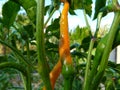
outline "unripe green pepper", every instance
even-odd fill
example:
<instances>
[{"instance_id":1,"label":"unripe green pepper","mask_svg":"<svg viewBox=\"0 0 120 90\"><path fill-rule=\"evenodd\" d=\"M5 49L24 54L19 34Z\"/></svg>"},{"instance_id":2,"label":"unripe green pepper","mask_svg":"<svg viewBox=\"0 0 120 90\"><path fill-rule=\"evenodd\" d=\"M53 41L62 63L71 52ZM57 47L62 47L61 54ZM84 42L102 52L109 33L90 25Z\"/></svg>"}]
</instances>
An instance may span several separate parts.
<instances>
[{"instance_id":1,"label":"unripe green pepper","mask_svg":"<svg viewBox=\"0 0 120 90\"><path fill-rule=\"evenodd\" d=\"M65 79L72 77L74 74L74 68L72 64L63 64L62 69L62 73L64 77L65 78L67 78Z\"/></svg>"},{"instance_id":2,"label":"unripe green pepper","mask_svg":"<svg viewBox=\"0 0 120 90\"><path fill-rule=\"evenodd\" d=\"M72 84L74 77L74 68L72 64L63 64L62 69L62 74L64 78L64 90L72 90Z\"/></svg>"}]
</instances>

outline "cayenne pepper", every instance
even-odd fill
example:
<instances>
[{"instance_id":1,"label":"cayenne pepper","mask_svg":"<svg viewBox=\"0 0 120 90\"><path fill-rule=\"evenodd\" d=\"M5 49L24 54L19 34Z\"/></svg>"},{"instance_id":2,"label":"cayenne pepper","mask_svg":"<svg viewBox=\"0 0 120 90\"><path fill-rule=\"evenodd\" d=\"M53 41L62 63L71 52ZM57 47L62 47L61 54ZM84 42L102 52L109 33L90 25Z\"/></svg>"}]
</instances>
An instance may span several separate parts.
<instances>
[{"instance_id":1,"label":"cayenne pepper","mask_svg":"<svg viewBox=\"0 0 120 90\"><path fill-rule=\"evenodd\" d=\"M60 21L60 40L59 49L59 53L60 57L59 60L52 70L49 75L50 75L50 79L52 88L52 90L54 90L55 83L57 79L61 72L62 67L62 63L64 60L64 63L71 64L72 62L71 56L70 53L69 37L68 26L68 17L69 3L67 0L62 0L60 1L64 3L64 5L61 16ZM44 86L43 90L46 90Z\"/></svg>"}]
</instances>

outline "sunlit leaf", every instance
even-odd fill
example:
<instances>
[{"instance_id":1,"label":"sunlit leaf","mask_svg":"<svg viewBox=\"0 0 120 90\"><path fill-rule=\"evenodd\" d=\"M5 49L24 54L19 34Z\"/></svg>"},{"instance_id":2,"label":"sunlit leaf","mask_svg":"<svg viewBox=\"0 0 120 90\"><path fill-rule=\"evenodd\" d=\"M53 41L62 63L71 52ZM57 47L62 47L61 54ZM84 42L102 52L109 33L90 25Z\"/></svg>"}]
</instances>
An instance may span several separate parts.
<instances>
[{"instance_id":1,"label":"sunlit leaf","mask_svg":"<svg viewBox=\"0 0 120 90\"><path fill-rule=\"evenodd\" d=\"M37 4L35 0L10 0L13 1L20 5L24 8L27 13L27 14L31 21L35 23L36 17L36 4Z\"/></svg>"},{"instance_id":2,"label":"sunlit leaf","mask_svg":"<svg viewBox=\"0 0 120 90\"><path fill-rule=\"evenodd\" d=\"M71 4L71 8L74 10L79 9L85 9L86 13L90 16L91 16L92 10L92 0L72 0Z\"/></svg>"}]
</instances>

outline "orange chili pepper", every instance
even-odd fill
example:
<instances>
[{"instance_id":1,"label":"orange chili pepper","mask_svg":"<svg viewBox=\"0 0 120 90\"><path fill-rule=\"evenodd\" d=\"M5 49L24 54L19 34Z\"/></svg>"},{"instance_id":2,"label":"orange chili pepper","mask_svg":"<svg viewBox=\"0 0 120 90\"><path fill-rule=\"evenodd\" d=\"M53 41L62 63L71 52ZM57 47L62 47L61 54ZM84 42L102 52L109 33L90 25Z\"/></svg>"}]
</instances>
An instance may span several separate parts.
<instances>
[{"instance_id":1,"label":"orange chili pepper","mask_svg":"<svg viewBox=\"0 0 120 90\"><path fill-rule=\"evenodd\" d=\"M61 40L60 38L59 52L60 56L62 59L63 60L67 61L66 62L66 63L71 64L72 62L71 56L70 53L69 37L68 26L68 16L69 4L66 0L64 3L64 7L62 13L60 21L60 36Z\"/></svg>"},{"instance_id":2,"label":"orange chili pepper","mask_svg":"<svg viewBox=\"0 0 120 90\"><path fill-rule=\"evenodd\" d=\"M60 58L58 62L54 67L50 73L49 76L50 74L50 78L52 89L53 90L54 90L55 83L57 79L61 72L62 67L62 63L61 63L63 59L67 64L71 64L72 62L71 56L70 53L69 41L69 37L68 33L69 35L68 30L68 17L69 3L65 0L61 0L61 2L64 2L64 7L61 15L60 24L60 37L59 52ZM43 90L46 90L44 86Z\"/></svg>"},{"instance_id":3,"label":"orange chili pepper","mask_svg":"<svg viewBox=\"0 0 120 90\"><path fill-rule=\"evenodd\" d=\"M56 64L52 70L49 75L50 75L51 87L52 85L52 90L54 90L55 83L57 79L61 72L62 64L61 65L61 60L59 60L57 64ZM43 90L46 90L45 86L44 85Z\"/></svg>"}]
</instances>

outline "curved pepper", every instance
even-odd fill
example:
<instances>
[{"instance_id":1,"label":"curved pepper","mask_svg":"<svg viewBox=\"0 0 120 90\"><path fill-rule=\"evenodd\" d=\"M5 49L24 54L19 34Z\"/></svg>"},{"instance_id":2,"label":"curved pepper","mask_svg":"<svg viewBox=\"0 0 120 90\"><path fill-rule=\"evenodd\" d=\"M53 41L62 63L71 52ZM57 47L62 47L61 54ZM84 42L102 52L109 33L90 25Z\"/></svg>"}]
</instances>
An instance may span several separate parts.
<instances>
[{"instance_id":1,"label":"curved pepper","mask_svg":"<svg viewBox=\"0 0 120 90\"><path fill-rule=\"evenodd\" d=\"M53 90L54 90L55 83L57 79L61 72L62 66L62 60L66 61L65 62L65 63L70 64L72 63L72 61L70 53L69 37L68 32L68 16L69 4L66 0L62 0L60 1L64 3L64 5L63 10L61 15L60 24L60 40L59 49L59 53L60 57L58 62L54 67L50 73L49 76L50 74L50 78L52 89ZM43 90L46 90L44 86Z\"/></svg>"},{"instance_id":2,"label":"curved pepper","mask_svg":"<svg viewBox=\"0 0 120 90\"><path fill-rule=\"evenodd\" d=\"M61 59L66 61L66 63L71 64L72 62L71 56L70 53L69 37L68 26L68 16L69 4L66 0L64 3L64 7L62 13L60 21L60 41L59 48L59 52Z\"/></svg>"}]
</instances>

